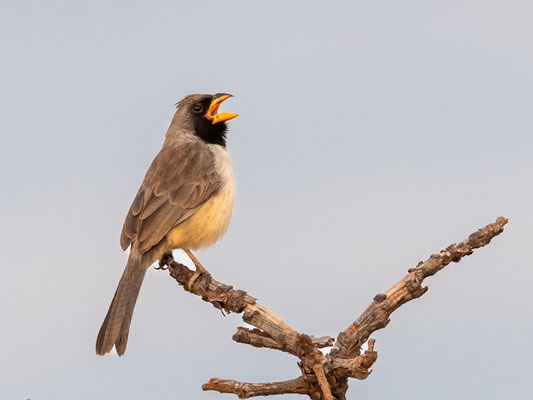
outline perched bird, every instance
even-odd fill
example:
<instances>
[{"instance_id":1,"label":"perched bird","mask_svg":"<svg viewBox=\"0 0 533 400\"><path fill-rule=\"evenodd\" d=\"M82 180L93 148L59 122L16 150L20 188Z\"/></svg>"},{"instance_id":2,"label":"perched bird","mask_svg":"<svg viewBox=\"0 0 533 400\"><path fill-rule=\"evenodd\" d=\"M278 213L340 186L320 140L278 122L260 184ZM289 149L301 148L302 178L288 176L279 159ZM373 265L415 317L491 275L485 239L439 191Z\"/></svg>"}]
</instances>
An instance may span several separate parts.
<instances>
[{"instance_id":1,"label":"perched bird","mask_svg":"<svg viewBox=\"0 0 533 400\"><path fill-rule=\"evenodd\" d=\"M103 355L111 351L114 345L119 356L125 353L133 310L147 269L157 260L170 256L173 249L183 249L197 267L191 282L205 270L191 251L211 245L225 233L231 217L235 193L235 184L230 156L226 146L227 121L239 115L228 113L217 113L221 103L232 96L223 92L214 95L198 94L189 95L177 103L177 109L169 128L162 148L151 164L125 219L120 240L123 251L131 246L128 261L98 335L96 345L96 354Z\"/></svg>"}]
</instances>

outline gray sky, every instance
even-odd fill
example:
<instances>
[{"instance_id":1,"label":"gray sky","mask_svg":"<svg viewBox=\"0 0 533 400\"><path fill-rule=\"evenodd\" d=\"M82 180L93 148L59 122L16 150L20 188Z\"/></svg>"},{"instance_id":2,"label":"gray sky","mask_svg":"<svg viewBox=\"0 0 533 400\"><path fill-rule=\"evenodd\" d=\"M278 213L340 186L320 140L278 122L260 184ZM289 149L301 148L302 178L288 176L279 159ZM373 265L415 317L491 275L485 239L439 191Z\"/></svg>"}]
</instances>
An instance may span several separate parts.
<instances>
[{"instance_id":1,"label":"gray sky","mask_svg":"<svg viewBox=\"0 0 533 400\"><path fill-rule=\"evenodd\" d=\"M511 219L505 233L477 253L428 280L429 293L395 313L388 328L375 334L379 358L369 379L350 382L349 399L477 399L528 398L531 394L532 279L533 123L533 7L529 1L461 1L213 2L140 2L4 1L0 6L0 150L3 276L0 282L1 355L0 362L0 399L214 399L231 397L199 389L211 377L258 381L281 380L297 376L296 359L277 352L251 348L230 341L240 319L236 316L223 317L216 309L183 291L166 273L150 269L137 305L125 357L94 355L95 338L127 259L117 243L124 216L150 162L158 151L174 110L174 103L187 94L225 92L236 95L222 107L241 116L230 123L229 141L238 187L233 219L225 239L197 255L217 279L248 291L298 330L317 335L336 335L364 310L374 295L385 290L417 262L502 215Z\"/></svg>"}]
</instances>

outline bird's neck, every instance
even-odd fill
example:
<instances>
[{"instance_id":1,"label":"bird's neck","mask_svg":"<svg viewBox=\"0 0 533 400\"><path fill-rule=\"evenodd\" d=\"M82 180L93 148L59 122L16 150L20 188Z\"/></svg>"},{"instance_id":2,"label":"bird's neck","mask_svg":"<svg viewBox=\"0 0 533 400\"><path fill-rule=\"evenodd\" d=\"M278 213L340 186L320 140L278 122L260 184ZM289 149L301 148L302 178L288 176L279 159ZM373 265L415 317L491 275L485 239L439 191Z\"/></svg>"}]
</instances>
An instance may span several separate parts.
<instances>
[{"instance_id":1,"label":"bird's neck","mask_svg":"<svg viewBox=\"0 0 533 400\"><path fill-rule=\"evenodd\" d=\"M213 125L210 121L203 118L195 120L194 126L195 130L195 135L207 143L219 145L226 148L226 138L227 126L224 121Z\"/></svg>"}]
</instances>

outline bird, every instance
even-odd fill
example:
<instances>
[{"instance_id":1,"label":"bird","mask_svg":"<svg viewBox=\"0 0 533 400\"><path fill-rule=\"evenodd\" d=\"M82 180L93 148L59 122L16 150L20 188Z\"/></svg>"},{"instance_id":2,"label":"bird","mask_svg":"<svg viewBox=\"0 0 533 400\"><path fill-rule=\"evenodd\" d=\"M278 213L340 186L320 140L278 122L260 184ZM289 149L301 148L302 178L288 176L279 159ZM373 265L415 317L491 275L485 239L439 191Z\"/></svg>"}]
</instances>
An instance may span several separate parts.
<instances>
[{"instance_id":1,"label":"bird","mask_svg":"<svg viewBox=\"0 0 533 400\"><path fill-rule=\"evenodd\" d=\"M124 251L129 247L130 251L127 263L105 318L97 336L96 353L103 356L114 348L119 355L123 355L127 345L128 335L135 304L146 272L151 265L158 260L161 266L167 257L172 257L172 249L182 249L189 257L197 268L188 286L206 270L191 251L211 246L226 232L231 218L236 188L231 159L226 145L228 121L238 116L238 114L218 112L220 104L232 96L226 93L211 94L190 94L176 104L177 109L168 128L162 148L152 162L126 216L119 243Z\"/></svg>"}]
</instances>

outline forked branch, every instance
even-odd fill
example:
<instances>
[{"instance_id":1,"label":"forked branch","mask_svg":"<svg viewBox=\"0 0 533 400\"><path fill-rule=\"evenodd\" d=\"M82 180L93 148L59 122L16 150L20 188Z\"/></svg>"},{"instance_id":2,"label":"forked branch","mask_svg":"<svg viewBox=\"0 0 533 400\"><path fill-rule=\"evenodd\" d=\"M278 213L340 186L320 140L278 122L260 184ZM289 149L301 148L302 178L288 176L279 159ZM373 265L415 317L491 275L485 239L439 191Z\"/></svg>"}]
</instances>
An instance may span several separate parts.
<instances>
[{"instance_id":1,"label":"forked branch","mask_svg":"<svg viewBox=\"0 0 533 400\"><path fill-rule=\"evenodd\" d=\"M330 337L317 338L297 331L242 290L236 290L215 280L208 274L201 275L189 290L217 308L226 312L243 313L243 320L256 328L252 329L239 327L232 340L253 346L274 349L286 352L299 358L298 365L301 371L301 376L288 381L269 383L248 383L213 378L202 386L203 390L214 390L223 393L234 393L240 398L290 393L305 394L314 400L322 400L345 399L349 378L366 379L371 372L371 368L377 358L377 353L374 349L375 340L369 338L372 333L386 326L393 311L409 301L422 296L428 289L422 286L424 279L435 274L452 262L458 262L465 256L472 254L474 249L487 245L496 236L503 232L503 228L507 222L506 218L498 217L496 221L480 229L461 242L451 245L437 254L433 254L425 261L419 263L416 267L409 269L408 274L384 293L376 295L367 309L348 327L338 335L336 342ZM171 276L186 289L194 272L182 264L169 260L167 263ZM332 346L332 350L327 355L317 349ZM368 349L361 355L361 346L368 341Z\"/></svg>"}]
</instances>

